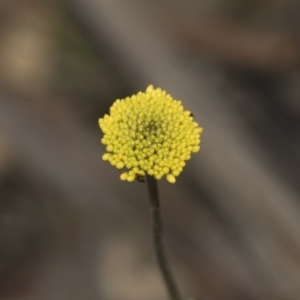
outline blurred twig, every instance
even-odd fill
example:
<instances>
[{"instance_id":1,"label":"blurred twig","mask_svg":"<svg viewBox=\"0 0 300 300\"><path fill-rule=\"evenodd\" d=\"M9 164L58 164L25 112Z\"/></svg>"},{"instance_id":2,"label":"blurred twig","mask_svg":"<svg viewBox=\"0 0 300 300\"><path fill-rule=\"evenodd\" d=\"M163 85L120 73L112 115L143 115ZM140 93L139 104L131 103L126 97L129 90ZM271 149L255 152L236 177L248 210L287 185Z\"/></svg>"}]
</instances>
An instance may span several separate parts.
<instances>
[{"instance_id":1,"label":"blurred twig","mask_svg":"<svg viewBox=\"0 0 300 300\"><path fill-rule=\"evenodd\" d=\"M295 70L298 66L300 57L296 47L295 40L290 37L288 33L259 32L218 21L205 21L191 22L187 20L180 20L180 26L174 26L177 35L184 45L197 53L218 61L239 67L244 68L267 72L275 72L280 73Z\"/></svg>"}]
</instances>

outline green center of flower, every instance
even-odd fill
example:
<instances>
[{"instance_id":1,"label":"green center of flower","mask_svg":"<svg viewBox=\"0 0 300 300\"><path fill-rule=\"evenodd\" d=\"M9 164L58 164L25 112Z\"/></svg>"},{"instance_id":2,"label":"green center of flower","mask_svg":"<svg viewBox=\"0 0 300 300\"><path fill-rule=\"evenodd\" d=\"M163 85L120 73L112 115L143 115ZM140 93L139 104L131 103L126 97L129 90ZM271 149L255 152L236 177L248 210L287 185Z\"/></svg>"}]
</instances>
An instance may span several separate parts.
<instances>
[{"instance_id":1,"label":"green center of flower","mask_svg":"<svg viewBox=\"0 0 300 300\"><path fill-rule=\"evenodd\" d=\"M169 182L174 183L185 165L185 161L189 160L192 152L198 152L200 149L200 137L202 129L194 120L189 111L185 111L180 101L175 100L167 93L159 88L155 89L150 84L145 93L140 92L136 95L120 100L116 100L110 109L110 115L106 115L99 119L99 125L104 134L101 141L106 147L107 152L103 156L103 160L106 160L119 169L126 168L129 170L121 174L121 180L133 181L138 177L147 174L159 179L165 176Z\"/></svg>"}]
</instances>

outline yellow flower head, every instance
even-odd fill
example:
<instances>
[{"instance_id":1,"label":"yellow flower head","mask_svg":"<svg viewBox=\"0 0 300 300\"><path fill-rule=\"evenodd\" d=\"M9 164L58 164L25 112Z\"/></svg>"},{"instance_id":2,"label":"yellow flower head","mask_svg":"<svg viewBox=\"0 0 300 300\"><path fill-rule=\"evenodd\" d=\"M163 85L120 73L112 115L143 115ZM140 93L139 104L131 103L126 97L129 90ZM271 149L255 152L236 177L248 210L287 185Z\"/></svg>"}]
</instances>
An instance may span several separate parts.
<instances>
[{"instance_id":1,"label":"yellow flower head","mask_svg":"<svg viewBox=\"0 0 300 300\"><path fill-rule=\"evenodd\" d=\"M203 129L194 121L191 113L183 108L181 101L175 100L168 94L159 88L155 89L150 85L145 92L139 92L138 94L120 100L116 100L110 109L110 115L106 115L99 119L99 125L104 134L101 141L106 147L106 152L102 158L118 169L126 168L127 172L122 173L120 176L121 180L133 181L138 178L147 174L153 176L158 180L165 176L170 183L174 183L177 177L182 171L186 161L190 159L192 152L198 152L200 149L200 136Z\"/></svg>"}]
</instances>

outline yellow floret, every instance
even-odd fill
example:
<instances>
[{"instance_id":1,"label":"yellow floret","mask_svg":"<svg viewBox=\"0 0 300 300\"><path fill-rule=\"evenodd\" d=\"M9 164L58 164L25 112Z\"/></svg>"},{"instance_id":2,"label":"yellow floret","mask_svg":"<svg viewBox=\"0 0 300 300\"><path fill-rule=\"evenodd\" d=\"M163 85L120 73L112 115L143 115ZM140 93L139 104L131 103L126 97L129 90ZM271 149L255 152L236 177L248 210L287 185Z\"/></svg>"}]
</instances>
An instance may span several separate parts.
<instances>
[{"instance_id":1,"label":"yellow floret","mask_svg":"<svg viewBox=\"0 0 300 300\"><path fill-rule=\"evenodd\" d=\"M124 163L120 161L120 162L117 163L116 166L119 170L120 169L124 168Z\"/></svg>"},{"instance_id":2,"label":"yellow floret","mask_svg":"<svg viewBox=\"0 0 300 300\"><path fill-rule=\"evenodd\" d=\"M168 182L173 183L177 182L176 181L176 179L172 174L168 174L166 178Z\"/></svg>"},{"instance_id":3,"label":"yellow floret","mask_svg":"<svg viewBox=\"0 0 300 300\"><path fill-rule=\"evenodd\" d=\"M111 154L107 153L105 153L104 155L103 153L102 159L105 161L107 161Z\"/></svg>"},{"instance_id":4,"label":"yellow floret","mask_svg":"<svg viewBox=\"0 0 300 300\"><path fill-rule=\"evenodd\" d=\"M129 173L125 172L120 175L120 179L124 181L127 180L128 176L128 174Z\"/></svg>"}]
</instances>

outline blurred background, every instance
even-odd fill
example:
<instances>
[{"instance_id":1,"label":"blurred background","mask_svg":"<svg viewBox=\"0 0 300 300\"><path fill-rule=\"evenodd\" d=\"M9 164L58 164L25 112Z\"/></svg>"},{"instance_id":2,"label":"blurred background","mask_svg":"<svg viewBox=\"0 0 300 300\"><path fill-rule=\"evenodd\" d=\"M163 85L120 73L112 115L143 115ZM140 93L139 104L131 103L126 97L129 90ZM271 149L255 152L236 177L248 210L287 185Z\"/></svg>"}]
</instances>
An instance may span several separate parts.
<instances>
[{"instance_id":1,"label":"blurred background","mask_svg":"<svg viewBox=\"0 0 300 300\"><path fill-rule=\"evenodd\" d=\"M168 299L155 260L152 244L151 223L145 184L120 182L119 172L100 159L105 148L98 142L102 136L97 124L97 119L107 113L114 100L133 94L151 84L165 89L192 111L196 120L204 129L201 152L193 156L174 186L163 180L159 183L165 226L165 244L175 275L185 299L221 300L300 299L300 167L300 72L300 2L293 0L0 0L0 300L58 300L63 299L149 300Z\"/></svg>"}]
</instances>

